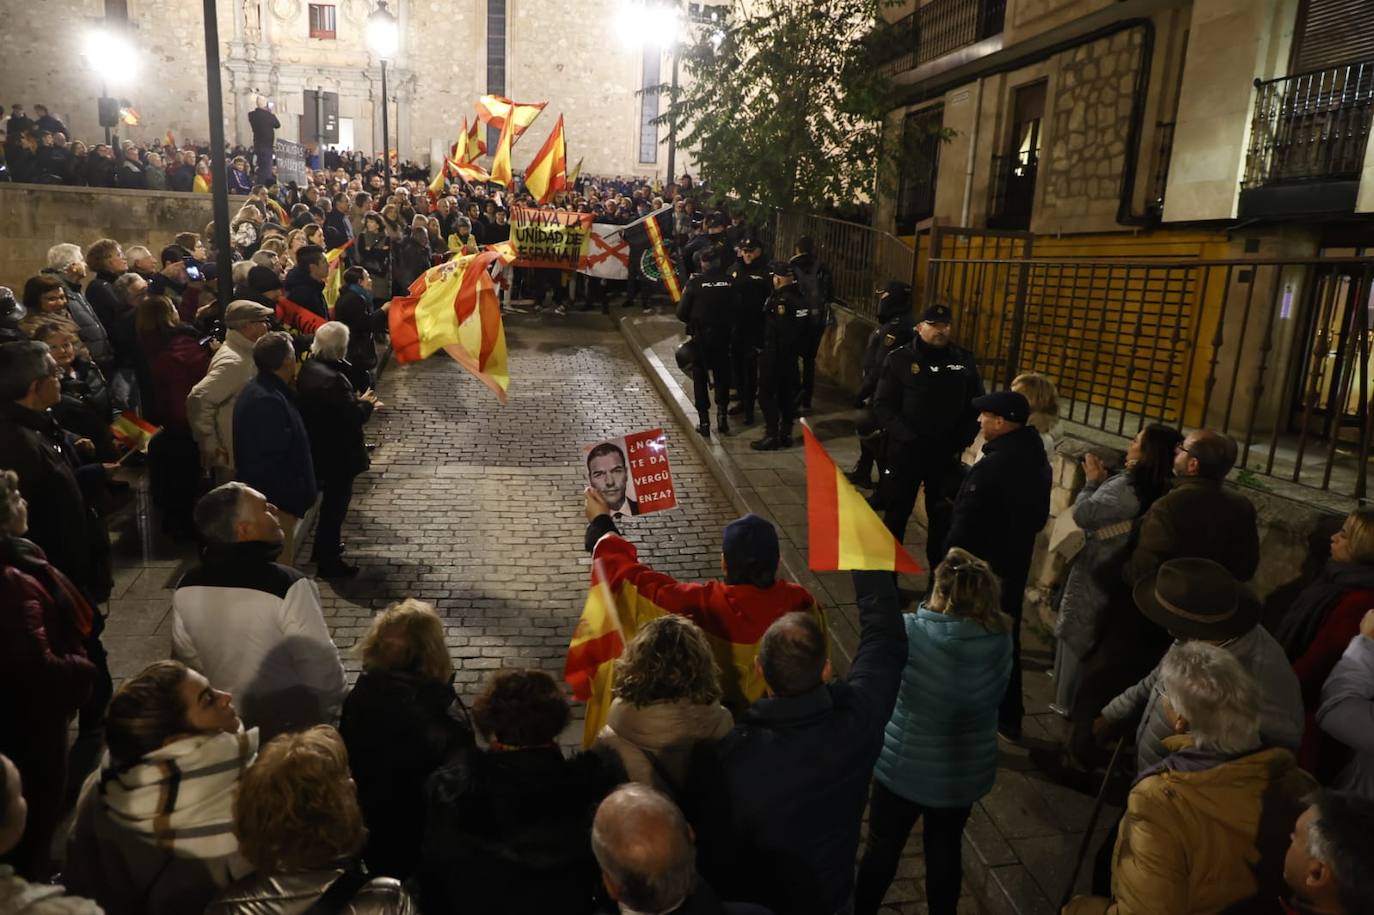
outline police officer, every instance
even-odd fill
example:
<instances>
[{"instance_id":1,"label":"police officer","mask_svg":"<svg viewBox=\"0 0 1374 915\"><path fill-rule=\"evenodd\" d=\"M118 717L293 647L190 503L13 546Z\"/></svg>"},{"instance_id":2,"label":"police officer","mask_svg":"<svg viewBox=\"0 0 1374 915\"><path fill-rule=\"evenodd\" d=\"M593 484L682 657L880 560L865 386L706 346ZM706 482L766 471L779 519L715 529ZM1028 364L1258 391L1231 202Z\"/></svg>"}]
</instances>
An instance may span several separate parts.
<instances>
[{"instance_id":1,"label":"police officer","mask_svg":"<svg viewBox=\"0 0 1374 915\"><path fill-rule=\"evenodd\" d=\"M731 339L732 380L739 401L728 410L731 415L743 414L744 425L751 425L754 421L758 384L758 355L763 345L766 302L772 291L772 279L766 263L762 259L762 244L756 238L746 237L739 241L739 256L729 272L738 297L738 312Z\"/></svg>"},{"instance_id":2,"label":"police officer","mask_svg":"<svg viewBox=\"0 0 1374 915\"><path fill-rule=\"evenodd\" d=\"M871 400L877 388L883 365L889 353L911 341L915 333L912 309L912 286L894 279L888 283L878 303L879 327L870 335L862 361L862 382L855 405L865 411L856 424L861 446L860 457L854 469L846 475L855 485L872 488L871 473L876 462L881 479L883 464L881 457L881 424L872 410Z\"/></svg>"},{"instance_id":3,"label":"police officer","mask_svg":"<svg viewBox=\"0 0 1374 915\"><path fill-rule=\"evenodd\" d=\"M972 443L978 431L978 414L971 402L985 392L971 352L950 343L951 311L945 304L926 307L916 327L913 341L892 351L885 360L871 405L886 437L884 471L874 506L885 508L884 522L900 543L903 539L919 488L925 487L928 523L927 557L932 569L940 562L952 511L951 484L960 464L960 454Z\"/></svg>"},{"instance_id":4,"label":"police officer","mask_svg":"<svg viewBox=\"0 0 1374 915\"><path fill-rule=\"evenodd\" d=\"M814 387L816 359L826 328L835 322L831 307L833 278L828 268L820 262L815 252L815 241L809 236L800 236L795 243L790 263L808 312L808 320L799 353L802 363L800 385L796 394L799 409L804 412L811 410Z\"/></svg>"},{"instance_id":5,"label":"police officer","mask_svg":"<svg viewBox=\"0 0 1374 915\"><path fill-rule=\"evenodd\" d=\"M733 323L738 311L738 298L731 278L725 269L723 246L706 246L699 255L703 271L689 278L677 307L677 317L686 324L694 346L693 378L694 398L699 415L698 431L705 437L710 437L711 390L713 383L717 410L717 430L723 434L729 432L727 411L730 388L730 346Z\"/></svg>"},{"instance_id":6,"label":"police officer","mask_svg":"<svg viewBox=\"0 0 1374 915\"><path fill-rule=\"evenodd\" d=\"M774 262L770 267L774 290L767 300L765 310L764 342L758 365L759 378L758 399L763 413L766 429L765 437L750 444L752 449L764 451L790 447L792 443L791 430L796 411L796 393L799 385L798 360L805 330L809 317L805 301L797 285L792 266L785 262Z\"/></svg>"},{"instance_id":7,"label":"police officer","mask_svg":"<svg viewBox=\"0 0 1374 915\"><path fill-rule=\"evenodd\" d=\"M705 217L704 222L705 231L692 239L684 248L684 256L689 273L694 274L705 269L700 263L701 253L709 248L719 248L728 260L728 252L725 232L729 221L725 214L718 212L712 212Z\"/></svg>"}]
</instances>

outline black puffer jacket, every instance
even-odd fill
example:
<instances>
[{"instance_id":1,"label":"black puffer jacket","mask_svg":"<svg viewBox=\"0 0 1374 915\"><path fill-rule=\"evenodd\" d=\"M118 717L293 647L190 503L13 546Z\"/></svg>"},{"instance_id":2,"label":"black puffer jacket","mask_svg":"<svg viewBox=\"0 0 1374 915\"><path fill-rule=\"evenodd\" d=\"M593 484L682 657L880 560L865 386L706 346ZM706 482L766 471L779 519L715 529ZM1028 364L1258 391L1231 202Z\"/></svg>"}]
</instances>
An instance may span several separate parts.
<instances>
[{"instance_id":1,"label":"black puffer jacket","mask_svg":"<svg viewBox=\"0 0 1374 915\"><path fill-rule=\"evenodd\" d=\"M60 271L49 268L41 271L62 282L67 294L67 309L78 328L80 339L101 371L108 375L115 367L114 351L107 332L95 310L83 294L79 285L71 281Z\"/></svg>"},{"instance_id":2,"label":"black puffer jacket","mask_svg":"<svg viewBox=\"0 0 1374 915\"><path fill-rule=\"evenodd\" d=\"M429 915L454 915L476 912L492 915L557 912L561 915L582 915L596 911L601 888L600 870L590 846L590 826L599 802L626 777L614 755L595 751L566 759L556 746L477 752L438 771L430 780L426 832L417 878L422 910Z\"/></svg>"}]
</instances>

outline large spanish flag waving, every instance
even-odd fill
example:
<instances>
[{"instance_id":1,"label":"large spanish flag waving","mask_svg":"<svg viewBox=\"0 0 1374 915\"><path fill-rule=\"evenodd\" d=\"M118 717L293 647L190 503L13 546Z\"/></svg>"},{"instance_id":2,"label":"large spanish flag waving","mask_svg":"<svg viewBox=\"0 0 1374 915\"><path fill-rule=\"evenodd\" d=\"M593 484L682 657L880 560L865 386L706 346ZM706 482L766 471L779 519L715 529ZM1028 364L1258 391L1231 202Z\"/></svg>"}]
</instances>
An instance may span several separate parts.
<instances>
[{"instance_id":1,"label":"large spanish flag waving","mask_svg":"<svg viewBox=\"0 0 1374 915\"><path fill-rule=\"evenodd\" d=\"M407 296L392 298L388 314L392 346L398 363L418 361L442 349L491 389L504 404L509 384L506 345L499 304L488 266L507 255L498 250L488 250L446 262L430 269L412 285Z\"/></svg>"},{"instance_id":2,"label":"large spanish flag waving","mask_svg":"<svg viewBox=\"0 0 1374 915\"><path fill-rule=\"evenodd\" d=\"M323 295L328 308L332 312L342 290L342 275L345 269L343 255L355 240L350 240L342 246L329 250L326 255L329 271L326 281Z\"/></svg>"},{"instance_id":3,"label":"large spanish flag waving","mask_svg":"<svg viewBox=\"0 0 1374 915\"><path fill-rule=\"evenodd\" d=\"M472 162L487 152L486 143L479 138L481 121L474 119L470 128L466 116L464 116L463 128L458 141L451 148L451 159L456 163L463 163Z\"/></svg>"},{"instance_id":4,"label":"large spanish flag waving","mask_svg":"<svg viewBox=\"0 0 1374 915\"><path fill-rule=\"evenodd\" d=\"M565 660L564 677L571 687L574 698L586 702L593 696L593 686L603 666L609 668L611 662L622 654L625 644L622 634L615 599L609 587L604 562L594 559L589 591Z\"/></svg>"},{"instance_id":5,"label":"large spanish flag waving","mask_svg":"<svg viewBox=\"0 0 1374 915\"><path fill-rule=\"evenodd\" d=\"M549 136L525 171L525 185L540 205L550 202L556 192L563 190L567 187L566 162L566 142L563 117L561 113Z\"/></svg>"},{"instance_id":6,"label":"large spanish flag waving","mask_svg":"<svg viewBox=\"0 0 1374 915\"><path fill-rule=\"evenodd\" d=\"M501 184L509 190L512 184L513 176L511 161L511 154L513 139L511 120L507 119L501 131L490 171L490 181Z\"/></svg>"},{"instance_id":7,"label":"large spanish flag waving","mask_svg":"<svg viewBox=\"0 0 1374 915\"><path fill-rule=\"evenodd\" d=\"M547 101L535 103L518 103L504 97L490 94L481 96L477 104L477 116L481 122L498 129L503 128L508 121L513 123L513 139L518 139L540 114L547 104Z\"/></svg>"},{"instance_id":8,"label":"large spanish flag waving","mask_svg":"<svg viewBox=\"0 0 1374 915\"><path fill-rule=\"evenodd\" d=\"M809 567L815 571L856 570L887 570L917 574L923 570L885 526L865 500L849 482L813 434L808 424L803 422L808 497Z\"/></svg>"}]
</instances>

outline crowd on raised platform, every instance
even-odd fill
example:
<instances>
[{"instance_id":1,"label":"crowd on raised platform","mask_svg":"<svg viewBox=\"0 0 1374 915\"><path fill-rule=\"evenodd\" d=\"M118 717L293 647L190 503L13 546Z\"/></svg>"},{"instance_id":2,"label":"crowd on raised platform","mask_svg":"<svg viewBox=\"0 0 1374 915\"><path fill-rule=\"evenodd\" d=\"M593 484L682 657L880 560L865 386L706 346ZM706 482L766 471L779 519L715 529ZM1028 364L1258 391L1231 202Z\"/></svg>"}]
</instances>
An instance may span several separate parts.
<instances>
[{"instance_id":1,"label":"crowd on raised platform","mask_svg":"<svg viewBox=\"0 0 1374 915\"><path fill-rule=\"evenodd\" d=\"M501 240L507 199L459 183L431 200L423 181L401 178L383 200L379 174L318 170L300 195L258 184L232 222L233 296L214 300L210 226L154 252L110 239L54 246L17 301L0 298L0 681L0 914L105 913L696 913L866 915L880 911L913 830L923 831L925 906L935 914L959 909L964 827L996 781L1000 742L1022 742L1021 614L1033 550L1048 520L1057 405L1053 380L1032 373L988 394L942 303L913 314L910 287L890 285L865 360L862 461L849 474L900 541L923 490L932 570L926 594L910 611L892 573L854 572L859 648L843 678L831 670L827 612L804 587L781 579L777 529L749 514L721 532L722 581L679 582L645 565L597 490L586 492L584 544L609 582L655 607L615 661L605 722L581 754L559 748L573 713L563 688L544 671L508 669L489 676L470 710L456 693L442 620L433 606L406 597L379 613L355 649L363 671L350 690L314 578L297 567L298 528L318 500L315 577L352 576L340 533L356 477L370 465L366 423L383 405L372 391L390 295L439 258ZM1090 455L1071 515L1079 534L1058 606L1055 710L1069 720L1062 750L1037 757L1048 777L1079 786L1133 770L1124 809L1071 912L1374 912L1374 510L1356 508L1333 538L1322 572L1269 627L1246 585L1260 567L1259 523L1251 502L1224 484L1237 450L1224 434L1151 425L1139 430L1117 472ZM791 261L763 264L755 233L720 213L697 220L690 179L658 190L640 181L587 179L558 202L625 223L674 200L672 228L693 271L677 314L689 328L701 435L764 410L763 451L790 446L794 415L810 406L805 356L826 326L827 275L810 239L799 239ZM200 557L174 590L170 655L114 688L100 634L110 588L108 517L125 495L111 470L142 422L157 427L146 454L153 499L168 533L199 542ZM336 302L327 303L328 253L349 243ZM556 275L529 278L560 307L568 294ZM961 457L982 436L976 462Z\"/></svg>"}]
</instances>

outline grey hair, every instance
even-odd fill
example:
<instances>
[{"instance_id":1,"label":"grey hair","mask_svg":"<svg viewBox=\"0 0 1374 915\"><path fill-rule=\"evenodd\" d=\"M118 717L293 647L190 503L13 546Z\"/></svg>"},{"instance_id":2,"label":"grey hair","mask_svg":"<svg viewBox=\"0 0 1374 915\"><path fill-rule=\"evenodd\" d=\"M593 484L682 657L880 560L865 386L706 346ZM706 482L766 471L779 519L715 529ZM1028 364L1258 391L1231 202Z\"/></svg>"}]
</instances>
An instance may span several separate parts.
<instances>
[{"instance_id":1,"label":"grey hair","mask_svg":"<svg viewBox=\"0 0 1374 915\"><path fill-rule=\"evenodd\" d=\"M270 331L254 342L253 359L256 369L260 372L276 372L289 361L295 358L294 348L290 335L283 331Z\"/></svg>"},{"instance_id":2,"label":"grey hair","mask_svg":"<svg viewBox=\"0 0 1374 915\"><path fill-rule=\"evenodd\" d=\"M231 278L234 286L240 286L246 283L248 274L251 269L258 265L252 260L243 260L235 262L231 270Z\"/></svg>"},{"instance_id":3,"label":"grey hair","mask_svg":"<svg viewBox=\"0 0 1374 915\"><path fill-rule=\"evenodd\" d=\"M329 321L318 328L315 333L311 347L311 351L314 356L327 360L341 360L346 356L349 339L349 329L347 325L337 321Z\"/></svg>"},{"instance_id":4,"label":"grey hair","mask_svg":"<svg viewBox=\"0 0 1374 915\"><path fill-rule=\"evenodd\" d=\"M275 269L277 265L278 257L275 253L269 250L261 249L252 255L248 262L250 266L255 265L265 266L271 269Z\"/></svg>"},{"instance_id":5,"label":"grey hair","mask_svg":"<svg viewBox=\"0 0 1374 915\"><path fill-rule=\"evenodd\" d=\"M1187 719L1194 744L1199 748L1227 754L1239 754L1254 750L1260 745L1259 693L1256 682L1235 657L1224 649L1202 641L1188 641L1173 645L1161 662L1159 680L1168 701L1175 711Z\"/></svg>"},{"instance_id":6,"label":"grey hair","mask_svg":"<svg viewBox=\"0 0 1374 915\"><path fill-rule=\"evenodd\" d=\"M623 907L647 915L674 911L696 889L695 849L686 819L675 803L662 793L646 785L630 783L620 786L601 803L594 820L591 837L592 850L600 866L616 889L618 900Z\"/></svg>"},{"instance_id":7,"label":"grey hair","mask_svg":"<svg viewBox=\"0 0 1374 915\"><path fill-rule=\"evenodd\" d=\"M125 249L126 259L131 262L152 256L150 249L142 245L133 245Z\"/></svg>"},{"instance_id":8,"label":"grey hair","mask_svg":"<svg viewBox=\"0 0 1374 915\"><path fill-rule=\"evenodd\" d=\"M63 271L67 269L74 263L79 262L84 263L84 257L80 246L70 243L60 243L49 248L46 254L46 263L48 268Z\"/></svg>"},{"instance_id":9,"label":"grey hair","mask_svg":"<svg viewBox=\"0 0 1374 915\"><path fill-rule=\"evenodd\" d=\"M228 482L209 491L195 505L193 515L194 525L208 544L229 544L237 541L237 525L242 513L242 494L250 488L241 482Z\"/></svg>"},{"instance_id":10,"label":"grey hair","mask_svg":"<svg viewBox=\"0 0 1374 915\"><path fill-rule=\"evenodd\" d=\"M129 272L117 277L112 284L112 289L118 300L129 305L130 288L138 283L146 283L142 276L134 272Z\"/></svg>"},{"instance_id":11,"label":"grey hair","mask_svg":"<svg viewBox=\"0 0 1374 915\"><path fill-rule=\"evenodd\" d=\"M48 375L49 348L46 343L31 341L17 341L0 345L0 401L13 402L26 398L33 384Z\"/></svg>"}]
</instances>

